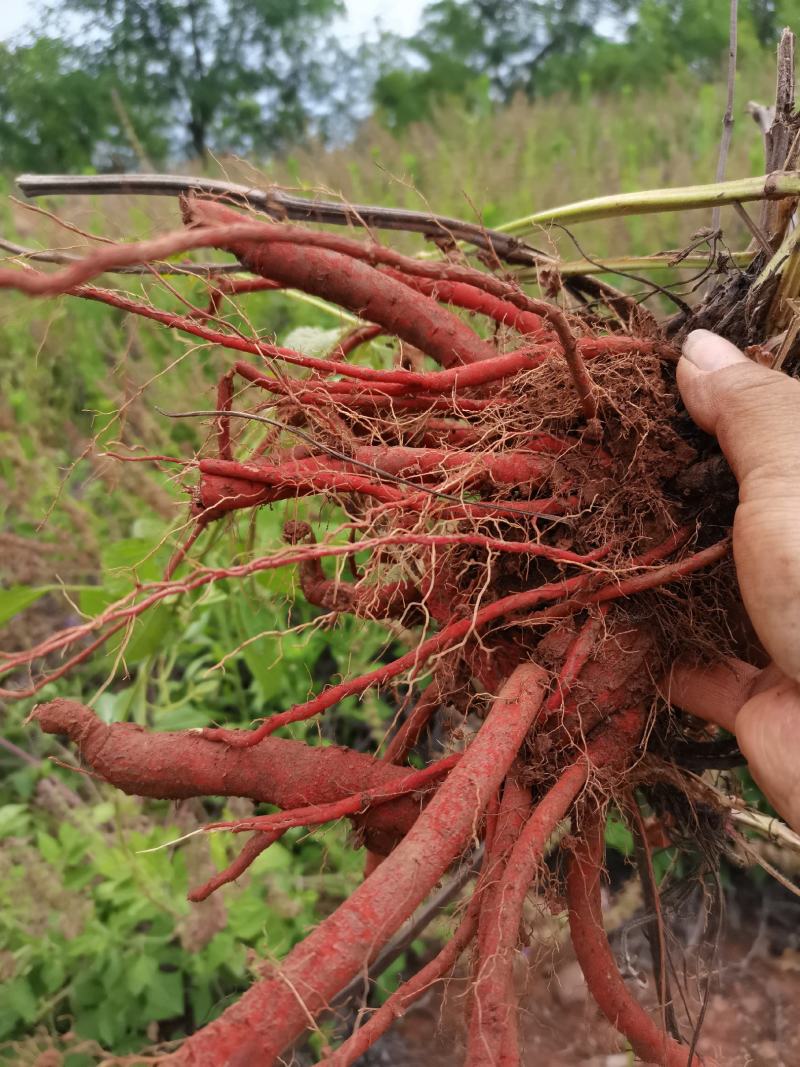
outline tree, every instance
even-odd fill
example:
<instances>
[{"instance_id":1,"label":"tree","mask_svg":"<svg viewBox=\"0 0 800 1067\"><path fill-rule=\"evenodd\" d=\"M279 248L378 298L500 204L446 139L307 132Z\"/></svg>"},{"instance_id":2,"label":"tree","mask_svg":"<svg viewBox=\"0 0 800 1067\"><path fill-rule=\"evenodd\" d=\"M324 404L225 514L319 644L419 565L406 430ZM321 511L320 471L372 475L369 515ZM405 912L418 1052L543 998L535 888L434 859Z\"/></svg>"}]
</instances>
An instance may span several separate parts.
<instances>
[{"instance_id":1,"label":"tree","mask_svg":"<svg viewBox=\"0 0 800 1067\"><path fill-rule=\"evenodd\" d=\"M554 55L561 62L575 61L590 42L598 39L597 23L605 17L609 31L618 24L620 16L633 6L630 0L436 0L425 9L421 30L407 42L399 70L386 65L374 89L374 100L391 126L400 127L411 118L426 117L435 102L449 96L486 97L497 102L506 103L519 91L532 98L539 91L542 72Z\"/></svg>"},{"instance_id":2,"label":"tree","mask_svg":"<svg viewBox=\"0 0 800 1067\"><path fill-rule=\"evenodd\" d=\"M58 0L57 10L80 17L82 29L81 48L97 75L110 71L139 98L159 108L164 127L183 130L186 149L202 158L209 150L268 153L305 132L315 99L324 84L321 35L341 8L341 0L103 0Z\"/></svg>"},{"instance_id":3,"label":"tree","mask_svg":"<svg viewBox=\"0 0 800 1067\"><path fill-rule=\"evenodd\" d=\"M342 0L52 0L49 29L16 46L0 46L0 149L4 166L52 169L120 166L130 162L133 139L154 159L188 154L203 157L210 151L271 155L312 129L324 130L328 104L341 126L342 98L328 72L342 68L336 42L324 39L333 19L342 11Z\"/></svg>"},{"instance_id":4,"label":"tree","mask_svg":"<svg viewBox=\"0 0 800 1067\"><path fill-rule=\"evenodd\" d=\"M530 98L555 92L592 88L604 90L650 82L672 72L688 68L704 76L716 77L728 45L729 0L470 0L435 0L426 8L420 31L406 42L384 43L386 59L372 95L379 112L388 126L398 129L412 121L428 117L437 101L456 96L473 108L477 101L505 103L520 91ZM791 20L797 0L741 0L739 6L740 52L775 44L781 27Z\"/></svg>"},{"instance_id":5,"label":"tree","mask_svg":"<svg viewBox=\"0 0 800 1067\"><path fill-rule=\"evenodd\" d=\"M4 167L16 170L51 169L64 170L83 169L92 163L104 166L124 166L131 162L131 149L120 129L108 77L96 77L83 69L79 55L64 42L50 37L42 37L35 41L14 46L0 43L0 151ZM163 147L155 136L148 134L149 126L141 123L147 149L157 155Z\"/></svg>"}]
</instances>

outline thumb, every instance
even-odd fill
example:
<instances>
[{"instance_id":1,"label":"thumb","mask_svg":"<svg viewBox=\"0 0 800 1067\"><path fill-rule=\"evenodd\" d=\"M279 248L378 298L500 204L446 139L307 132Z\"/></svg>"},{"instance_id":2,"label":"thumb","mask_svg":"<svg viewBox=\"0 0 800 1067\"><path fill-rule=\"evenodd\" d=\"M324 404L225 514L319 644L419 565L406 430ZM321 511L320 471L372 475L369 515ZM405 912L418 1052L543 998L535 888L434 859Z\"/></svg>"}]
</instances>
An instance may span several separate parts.
<instances>
[{"instance_id":1,"label":"thumb","mask_svg":"<svg viewBox=\"0 0 800 1067\"><path fill-rule=\"evenodd\" d=\"M775 808L795 830L800 832L800 686L785 678L751 697L740 709L735 721L735 731L740 748L746 759L753 777Z\"/></svg>"},{"instance_id":2,"label":"thumb","mask_svg":"<svg viewBox=\"0 0 800 1067\"><path fill-rule=\"evenodd\" d=\"M734 555L743 601L757 634L777 666L792 679L800 681L800 382L754 363L730 343L708 331L698 330L688 335L677 371L678 386L688 411L701 428L715 435L739 483L739 501L734 524Z\"/></svg>"}]
</instances>

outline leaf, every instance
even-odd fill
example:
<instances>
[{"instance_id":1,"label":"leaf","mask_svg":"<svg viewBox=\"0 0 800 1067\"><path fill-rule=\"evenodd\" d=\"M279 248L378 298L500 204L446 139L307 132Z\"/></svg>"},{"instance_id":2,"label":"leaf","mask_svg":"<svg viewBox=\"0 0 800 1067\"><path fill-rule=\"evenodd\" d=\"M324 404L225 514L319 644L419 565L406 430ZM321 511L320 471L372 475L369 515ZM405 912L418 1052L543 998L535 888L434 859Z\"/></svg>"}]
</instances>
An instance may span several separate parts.
<instances>
[{"instance_id":1,"label":"leaf","mask_svg":"<svg viewBox=\"0 0 800 1067\"><path fill-rule=\"evenodd\" d=\"M135 520L132 527L132 533L134 538L140 540L145 543L158 544L164 535L164 523L162 519L151 517L140 517ZM183 255L179 258L185 258Z\"/></svg>"},{"instance_id":2,"label":"leaf","mask_svg":"<svg viewBox=\"0 0 800 1067\"><path fill-rule=\"evenodd\" d=\"M290 870L293 862L291 852L279 842L275 842L259 855L251 867L251 872L263 873L267 871Z\"/></svg>"},{"instance_id":3,"label":"leaf","mask_svg":"<svg viewBox=\"0 0 800 1067\"><path fill-rule=\"evenodd\" d=\"M38 850L46 862L54 866L58 866L63 857L63 852L61 846L55 838L39 831L36 836L36 842Z\"/></svg>"},{"instance_id":4,"label":"leaf","mask_svg":"<svg viewBox=\"0 0 800 1067\"><path fill-rule=\"evenodd\" d=\"M198 708L190 704L162 712L155 708L155 728L160 731L178 731L199 728L209 726L213 720L213 716L210 711Z\"/></svg>"},{"instance_id":5,"label":"leaf","mask_svg":"<svg viewBox=\"0 0 800 1067\"><path fill-rule=\"evenodd\" d=\"M280 597L287 597L294 592L297 582L297 568L295 564L261 572L255 576L257 583L274 595Z\"/></svg>"},{"instance_id":6,"label":"leaf","mask_svg":"<svg viewBox=\"0 0 800 1067\"><path fill-rule=\"evenodd\" d=\"M243 644L241 654L247 666L259 685L262 699L266 701L276 695L282 688L286 669L281 662L281 646L275 637L265 636L244 644L252 637L267 628L272 620L267 619L263 610L259 611L246 597L238 597L233 601L237 625L236 640Z\"/></svg>"},{"instance_id":7,"label":"leaf","mask_svg":"<svg viewBox=\"0 0 800 1067\"><path fill-rule=\"evenodd\" d=\"M31 605L53 589L53 586L33 587L19 585L0 590L0 626Z\"/></svg>"},{"instance_id":8,"label":"leaf","mask_svg":"<svg viewBox=\"0 0 800 1067\"><path fill-rule=\"evenodd\" d=\"M101 1041L106 1047L111 1048L117 1043L117 1039L122 1030L121 1023L116 1005L105 1002L99 1006L96 1015L98 1033Z\"/></svg>"},{"instance_id":9,"label":"leaf","mask_svg":"<svg viewBox=\"0 0 800 1067\"><path fill-rule=\"evenodd\" d=\"M88 616L93 617L99 614L109 606L115 600L115 595L112 591L101 586L85 588L80 592L78 602L81 612Z\"/></svg>"},{"instance_id":10,"label":"leaf","mask_svg":"<svg viewBox=\"0 0 800 1067\"><path fill-rule=\"evenodd\" d=\"M605 833L605 840L607 845L627 857L633 853L634 846L633 837L629 829L619 820L612 816L608 820Z\"/></svg>"},{"instance_id":11,"label":"leaf","mask_svg":"<svg viewBox=\"0 0 800 1067\"><path fill-rule=\"evenodd\" d=\"M160 568L156 560L157 550L157 545L150 541L142 538L129 538L115 541L105 546L102 552L102 563L104 571L131 570L135 571L140 580L157 579L160 575Z\"/></svg>"},{"instance_id":12,"label":"leaf","mask_svg":"<svg viewBox=\"0 0 800 1067\"><path fill-rule=\"evenodd\" d=\"M254 895L243 895L237 900L235 908L231 911L229 919L229 930L239 940L249 942L256 938L264 929L270 917L275 917L265 909L263 901Z\"/></svg>"},{"instance_id":13,"label":"leaf","mask_svg":"<svg viewBox=\"0 0 800 1067\"><path fill-rule=\"evenodd\" d=\"M97 826L101 826L106 823L111 823L114 817L115 811L114 806L111 802L107 801L98 804L91 808L88 813L93 824Z\"/></svg>"},{"instance_id":14,"label":"leaf","mask_svg":"<svg viewBox=\"0 0 800 1067\"><path fill-rule=\"evenodd\" d=\"M107 646L107 657L113 662L121 645L124 641L123 659L125 663L130 666L167 647L168 643L167 638L175 623L176 614L172 605L158 603L135 620L132 634L128 635L123 632L114 636Z\"/></svg>"},{"instance_id":15,"label":"leaf","mask_svg":"<svg viewBox=\"0 0 800 1067\"><path fill-rule=\"evenodd\" d=\"M245 951L243 946L235 940L230 930L225 930L214 935L204 949L202 956L195 956L195 962L201 962L200 972L213 977L224 965L235 974L240 976L244 974Z\"/></svg>"},{"instance_id":16,"label":"leaf","mask_svg":"<svg viewBox=\"0 0 800 1067\"><path fill-rule=\"evenodd\" d=\"M190 992L190 1002L195 1023L198 1027L206 1024L211 1021L211 1013L214 1002L214 998L207 982L201 985L193 987Z\"/></svg>"},{"instance_id":17,"label":"leaf","mask_svg":"<svg viewBox=\"0 0 800 1067\"><path fill-rule=\"evenodd\" d=\"M171 1019L182 1015L184 1011L184 999L183 976L182 972L167 972L159 970L154 973L149 985L146 1012L147 1016L154 1020L162 1020Z\"/></svg>"},{"instance_id":18,"label":"leaf","mask_svg":"<svg viewBox=\"0 0 800 1067\"><path fill-rule=\"evenodd\" d=\"M341 338L342 332L341 328L329 329L324 329L317 327L300 326L291 331L284 341L285 346L308 356L321 358L325 356Z\"/></svg>"},{"instance_id":19,"label":"leaf","mask_svg":"<svg viewBox=\"0 0 800 1067\"><path fill-rule=\"evenodd\" d=\"M143 953L136 958L127 970L127 986L131 993L136 997L155 981L158 970L156 960L151 956Z\"/></svg>"},{"instance_id":20,"label":"leaf","mask_svg":"<svg viewBox=\"0 0 800 1067\"><path fill-rule=\"evenodd\" d=\"M654 873L657 885L660 885L664 878L675 862L676 848L668 848L659 851L654 854L652 858Z\"/></svg>"},{"instance_id":21,"label":"leaf","mask_svg":"<svg viewBox=\"0 0 800 1067\"><path fill-rule=\"evenodd\" d=\"M12 803L0 807L0 838L16 834L23 836L27 831L30 820L30 815L25 805Z\"/></svg>"},{"instance_id":22,"label":"leaf","mask_svg":"<svg viewBox=\"0 0 800 1067\"><path fill-rule=\"evenodd\" d=\"M107 724L126 721L130 707L136 692L136 687L131 685L115 693L106 691L97 698L94 709L98 717Z\"/></svg>"},{"instance_id":23,"label":"leaf","mask_svg":"<svg viewBox=\"0 0 800 1067\"><path fill-rule=\"evenodd\" d=\"M8 1013L26 1023L30 1023L35 1019L37 1012L37 999L26 979L17 979L3 984L3 1014Z\"/></svg>"}]
</instances>

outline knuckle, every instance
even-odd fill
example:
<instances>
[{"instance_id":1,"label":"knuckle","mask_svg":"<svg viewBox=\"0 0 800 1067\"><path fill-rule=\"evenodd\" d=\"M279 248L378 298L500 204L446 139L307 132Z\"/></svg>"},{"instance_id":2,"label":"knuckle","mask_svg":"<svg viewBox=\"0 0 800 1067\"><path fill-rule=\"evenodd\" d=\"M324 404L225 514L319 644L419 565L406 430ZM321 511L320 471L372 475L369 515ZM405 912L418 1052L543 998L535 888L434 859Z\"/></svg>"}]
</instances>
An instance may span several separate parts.
<instances>
[{"instance_id":1,"label":"knuckle","mask_svg":"<svg viewBox=\"0 0 800 1067\"><path fill-rule=\"evenodd\" d=\"M725 406L722 413L723 418L727 419L747 417L765 410L774 413L775 405L794 410L800 416L800 381L790 378L782 372L759 368L754 365L739 365L728 370L724 381L720 382Z\"/></svg>"}]
</instances>

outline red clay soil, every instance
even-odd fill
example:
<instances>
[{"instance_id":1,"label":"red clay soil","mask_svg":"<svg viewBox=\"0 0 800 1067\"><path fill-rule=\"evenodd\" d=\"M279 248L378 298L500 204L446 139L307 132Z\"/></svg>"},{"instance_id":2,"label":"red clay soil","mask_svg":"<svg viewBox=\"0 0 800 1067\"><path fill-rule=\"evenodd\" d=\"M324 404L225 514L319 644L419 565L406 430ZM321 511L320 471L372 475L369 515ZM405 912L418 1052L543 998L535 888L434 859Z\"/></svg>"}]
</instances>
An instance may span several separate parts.
<instances>
[{"instance_id":1,"label":"red clay soil","mask_svg":"<svg viewBox=\"0 0 800 1067\"><path fill-rule=\"evenodd\" d=\"M750 909L748 922L741 929L727 928L720 945L717 976L710 997L698 1050L725 1067L797 1067L800 1063L800 950L787 943L783 947L759 945L757 913ZM514 977L520 1008L520 1033L523 1067L632 1067L633 1061L618 1033L603 1016L590 995L570 943L564 942L561 948L530 949L518 959ZM466 1043L464 1000L469 990L469 972L463 962L457 975L447 986L437 985L362 1062L359 1067L448 1067L462 1060ZM653 1009L656 1001L646 950L626 972L626 984L638 1001ZM690 985L690 1006L694 1014L699 1010L700 998Z\"/></svg>"}]
</instances>

